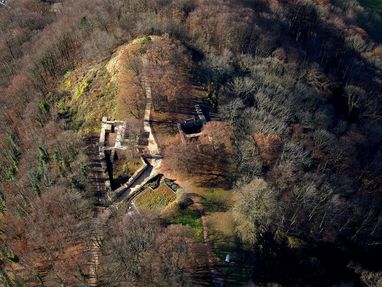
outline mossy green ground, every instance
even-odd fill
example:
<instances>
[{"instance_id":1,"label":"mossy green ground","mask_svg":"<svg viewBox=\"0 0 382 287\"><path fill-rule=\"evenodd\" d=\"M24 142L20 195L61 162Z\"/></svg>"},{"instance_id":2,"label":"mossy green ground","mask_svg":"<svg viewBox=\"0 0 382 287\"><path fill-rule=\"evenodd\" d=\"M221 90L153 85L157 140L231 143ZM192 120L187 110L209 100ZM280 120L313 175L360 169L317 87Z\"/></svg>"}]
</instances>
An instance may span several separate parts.
<instances>
[{"instance_id":1,"label":"mossy green ground","mask_svg":"<svg viewBox=\"0 0 382 287\"><path fill-rule=\"evenodd\" d=\"M155 211L160 211L168 205L171 201L175 200L175 193L167 188L161 184L158 188L154 189L148 188L137 198L135 202L137 207L140 209L150 210Z\"/></svg>"},{"instance_id":2,"label":"mossy green ground","mask_svg":"<svg viewBox=\"0 0 382 287\"><path fill-rule=\"evenodd\" d=\"M78 75L76 71L68 71L65 75L62 83L60 89L66 96L61 98L56 104L57 113L67 113L69 117L70 128L77 129L84 136L98 133L100 128L100 121L103 115L111 118L115 117L117 105L116 97L118 89L116 85L111 80L111 76L106 69L103 63L92 68L82 75Z\"/></svg>"},{"instance_id":3,"label":"mossy green ground","mask_svg":"<svg viewBox=\"0 0 382 287\"><path fill-rule=\"evenodd\" d=\"M169 223L172 224L177 224L188 225L193 228L195 232L195 236L198 241L202 241L203 239L203 227L199 211L196 209L194 205L192 205L184 209L179 208L173 213L169 219Z\"/></svg>"},{"instance_id":4,"label":"mossy green ground","mask_svg":"<svg viewBox=\"0 0 382 287\"><path fill-rule=\"evenodd\" d=\"M128 176L129 177L133 175L142 165L142 164L141 160L137 157L134 157L130 158L121 160L117 160L113 166L113 177L115 178Z\"/></svg>"},{"instance_id":5,"label":"mossy green ground","mask_svg":"<svg viewBox=\"0 0 382 287\"><path fill-rule=\"evenodd\" d=\"M100 127L100 122L103 116L114 119L125 120L132 116L126 113L126 107L120 107L124 104L118 98L118 94L121 87L120 76L130 77L128 69L121 74L121 70L124 66L124 62L128 62L128 58L122 60L120 57L123 49L140 49L148 45L144 45L152 40L156 37L147 36L139 38L124 46L107 62L87 66L67 71L61 83L58 88L59 97L55 103L57 113L67 120L68 128L78 130L81 135L85 136L98 134Z\"/></svg>"}]
</instances>

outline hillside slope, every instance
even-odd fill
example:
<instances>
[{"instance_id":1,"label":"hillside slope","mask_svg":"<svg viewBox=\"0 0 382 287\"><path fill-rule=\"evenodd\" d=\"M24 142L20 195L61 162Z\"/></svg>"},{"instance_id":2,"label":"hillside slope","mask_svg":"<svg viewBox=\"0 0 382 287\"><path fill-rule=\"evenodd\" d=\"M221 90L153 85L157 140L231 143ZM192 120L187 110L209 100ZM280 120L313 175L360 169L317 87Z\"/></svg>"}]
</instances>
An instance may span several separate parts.
<instances>
[{"instance_id":1,"label":"hillside slope","mask_svg":"<svg viewBox=\"0 0 382 287\"><path fill-rule=\"evenodd\" d=\"M76 0L55 1L9 0L9 8L0 7L0 250L0 283L6 286L86 286L89 257L85 251L95 204L86 146L99 134L99 121L103 116L126 121L135 138L141 134L145 103L142 67L142 56L151 62L146 74L153 92L153 129L164 155L161 171L182 185L183 191L162 215L142 215L133 219L124 213L113 217L108 230L110 235L105 243L103 282L105 286L142 285L158 284L180 286L213 284L204 269L203 245L200 241L201 218L191 199L204 206L210 241L216 262L211 262L230 286L275 283L285 286L377 286L381 284L382 226L382 127L382 21L379 13L359 4L376 5L370 1L320 0L260 0L248 1L218 0L130 1ZM178 136L177 123L195 117L195 103L202 107L209 121L191 141ZM232 264L222 264L228 252L232 257ZM224 225L220 218L230 219Z\"/></svg>"}]
</instances>

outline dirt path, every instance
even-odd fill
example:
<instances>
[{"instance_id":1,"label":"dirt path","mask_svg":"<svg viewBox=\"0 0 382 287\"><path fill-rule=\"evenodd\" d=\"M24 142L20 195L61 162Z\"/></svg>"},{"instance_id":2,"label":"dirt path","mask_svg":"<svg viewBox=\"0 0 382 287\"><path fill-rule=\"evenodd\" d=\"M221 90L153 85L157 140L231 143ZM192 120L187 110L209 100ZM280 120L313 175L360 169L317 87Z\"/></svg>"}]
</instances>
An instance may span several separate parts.
<instances>
[{"instance_id":1,"label":"dirt path","mask_svg":"<svg viewBox=\"0 0 382 287\"><path fill-rule=\"evenodd\" d=\"M94 212L94 218L92 223L93 231L91 238L90 251L89 249L91 260L89 264L88 285L91 286L98 286L98 275L97 273L99 264L100 252L100 243L102 239L103 229L102 216L99 214L102 213L104 208L97 206ZM94 138L89 140L88 147L88 155L90 159L89 170L89 176L92 181L92 188L98 204L105 190L104 183L103 172L98 150L98 143L96 138Z\"/></svg>"},{"instance_id":2,"label":"dirt path","mask_svg":"<svg viewBox=\"0 0 382 287\"><path fill-rule=\"evenodd\" d=\"M151 117L153 103L150 83L147 77L145 75L143 78L145 89L146 98L146 102L144 118L144 131L149 134L148 141L148 147L147 147L150 157L155 158L159 158L158 160L153 162L152 164L154 168L158 168L161 163L160 159L161 155L159 147L152 128ZM143 65L143 69L145 70L149 64L147 59L143 57L142 61Z\"/></svg>"},{"instance_id":3,"label":"dirt path","mask_svg":"<svg viewBox=\"0 0 382 287\"><path fill-rule=\"evenodd\" d=\"M94 220L94 233L91 240L92 240L90 249L90 253L92 260L90 261L89 274L89 278L88 282L89 286L93 286L94 287L99 286L98 281L98 271L100 262L102 241L104 233L104 229L111 214L109 209L101 207L97 207L96 212L96 216Z\"/></svg>"},{"instance_id":4,"label":"dirt path","mask_svg":"<svg viewBox=\"0 0 382 287\"><path fill-rule=\"evenodd\" d=\"M203 240L207 256L208 267L210 272L211 280L213 286L221 287L225 286L225 282L223 277L222 276L214 266L215 266L214 257L211 247L208 241L208 230L206 221L205 212L203 206L198 200L194 198L194 204L198 211L199 211L201 218L203 230Z\"/></svg>"}]
</instances>

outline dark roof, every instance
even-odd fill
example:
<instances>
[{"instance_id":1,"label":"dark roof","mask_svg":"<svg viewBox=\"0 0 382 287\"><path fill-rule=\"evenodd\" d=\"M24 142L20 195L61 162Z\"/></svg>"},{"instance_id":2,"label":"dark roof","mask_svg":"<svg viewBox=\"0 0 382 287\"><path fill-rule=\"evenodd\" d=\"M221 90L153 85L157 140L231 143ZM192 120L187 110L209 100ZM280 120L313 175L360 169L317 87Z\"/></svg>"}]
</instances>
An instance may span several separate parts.
<instances>
[{"instance_id":1,"label":"dark roof","mask_svg":"<svg viewBox=\"0 0 382 287\"><path fill-rule=\"evenodd\" d=\"M196 119L192 120L186 121L180 124L180 126L183 132L187 134L192 134L201 132L203 126L205 122L204 120L200 119Z\"/></svg>"}]
</instances>

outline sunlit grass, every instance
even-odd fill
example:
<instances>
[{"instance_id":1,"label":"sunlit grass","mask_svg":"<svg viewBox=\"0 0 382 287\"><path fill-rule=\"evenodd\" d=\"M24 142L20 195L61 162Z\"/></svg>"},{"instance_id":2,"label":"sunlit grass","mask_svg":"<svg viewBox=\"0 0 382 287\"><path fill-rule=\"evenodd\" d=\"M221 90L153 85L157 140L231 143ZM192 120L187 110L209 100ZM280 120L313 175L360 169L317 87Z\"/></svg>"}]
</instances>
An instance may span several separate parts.
<instances>
[{"instance_id":1,"label":"sunlit grass","mask_svg":"<svg viewBox=\"0 0 382 287\"><path fill-rule=\"evenodd\" d=\"M137 157L130 157L126 159L117 160L113 166L113 177L115 178L129 176L129 177L133 175L142 165L142 164L141 160Z\"/></svg>"},{"instance_id":2,"label":"sunlit grass","mask_svg":"<svg viewBox=\"0 0 382 287\"><path fill-rule=\"evenodd\" d=\"M173 214L169 220L171 224L177 224L188 225L194 229L196 238L199 242L203 240L203 228L201 219L199 211L192 205L185 209L179 209Z\"/></svg>"},{"instance_id":3,"label":"sunlit grass","mask_svg":"<svg viewBox=\"0 0 382 287\"><path fill-rule=\"evenodd\" d=\"M222 189L208 189L201 193L202 199L201 197L201 202L203 205L207 213L217 211L225 211L229 209L231 207L232 203L232 198L233 194L232 191L230 191Z\"/></svg>"},{"instance_id":4,"label":"sunlit grass","mask_svg":"<svg viewBox=\"0 0 382 287\"><path fill-rule=\"evenodd\" d=\"M216 267L219 271L225 277L227 286L237 286L238 282L243 284L249 281L249 269L248 258L246 258L243 252L243 248L235 233L233 217L231 211L225 212L214 212L207 216L207 221L209 236L209 242L211 243L215 257L216 263ZM228 264L224 262L225 258L228 253L231 257L232 262Z\"/></svg>"},{"instance_id":5,"label":"sunlit grass","mask_svg":"<svg viewBox=\"0 0 382 287\"><path fill-rule=\"evenodd\" d=\"M172 191L167 187L162 184L157 188L155 189L148 188L137 198L135 202L137 207L140 209L151 210L159 211L165 207L176 198L175 193Z\"/></svg>"}]
</instances>

